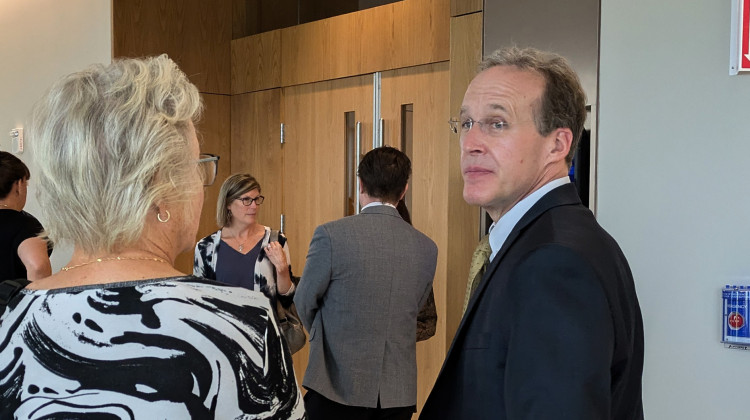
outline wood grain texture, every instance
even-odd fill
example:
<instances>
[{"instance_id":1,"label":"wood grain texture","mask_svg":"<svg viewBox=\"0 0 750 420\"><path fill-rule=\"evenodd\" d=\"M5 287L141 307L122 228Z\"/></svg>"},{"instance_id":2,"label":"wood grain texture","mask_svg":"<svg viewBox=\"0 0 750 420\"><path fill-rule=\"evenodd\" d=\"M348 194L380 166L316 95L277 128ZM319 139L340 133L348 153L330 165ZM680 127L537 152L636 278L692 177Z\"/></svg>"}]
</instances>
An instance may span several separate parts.
<instances>
[{"instance_id":1,"label":"wood grain texture","mask_svg":"<svg viewBox=\"0 0 750 420\"><path fill-rule=\"evenodd\" d=\"M281 30L275 30L248 37L242 38L231 42L231 54L232 58L231 77L232 94L240 94L248 92L279 87L281 83Z\"/></svg>"},{"instance_id":2,"label":"wood grain texture","mask_svg":"<svg viewBox=\"0 0 750 420\"><path fill-rule=\"evenodd\" d=\"M282 76L281 85L286 86L332 79L429 63L445 61L449 59L449 0L406 0L293 27L282 30L281 48Z\"/></svg>"},{"instance_id":3,"label":"wood grain texture","mask_svg":"<svg viewBox=\"0 0 750 420\"><path fill-rule=\"evenodd\" d=\"M345 112L355 111L356 120L363 122L362 134L364 146L372 136L372 77L362 76L284 88L283 111L287 140L283 147L284 173L284 208L292 262L295 274L300 275L303 271L308 248L314 229L320 224L343 217L345 206L345 153L346 149ZM296 375L300 384L307 366L309 347L306 346L293 357Z\"/></svg>"},{"instance_id":4,"label":"wood grain texture","mask_svg":"<svg viewBox=\"0 0 750 420\"><path fill-rule=\"evenodd\" d=\"M236 39L257 33L254 29L251 23L255 21L255 9L251 6L247 0L232 0L232 39Z\"/></svg>"},{"instance_id":5,"label":"wood grain texture","mask_svg":"<svg viewBox=\"0 0 750 420\"><path fill-rule=\"evenodd\" d=\"M204 199L196 241L217 230L215 215L217 198L221 182L231 173L229 164L231 153L230 132L229 128L230 100L229 96L210 94L201 94L205 106L203 117L196 126L201 153L212 153L220 156L216 183L211 186L204 188ZM178 256L175 265L176 269L192 275L193 259L193 248Z\"/></svg>"},{"instance_id":6,"label":"wood grain texture","mask_svg":"<svg viewBox=\"0 0 750 420\"><path fill-rule=\"evenodd\" d=\"M396 147L401 146L401 107L405 104L413 104L412 175L410 185L412 199L411 218L414 226L435 241L439 248L437 269L433 285L438 315L438 324L435 336L417 345L418 379L418 409L422 407L442 366L446 353L446 302L448 290L446 272L449 256L445 251L452 240L446 227L451 223L461 226L466 224L464 220L449 221L446 210L448 206L448 185L449 173L445 169L448 165L451 138L447 121L449 117L449 92L446 88L449 82L449 62L444 62L385 72L382 74L381 93L381 114L385 121L384 143Z\"/></svg>"},{"instance_id":7,"label":"wood grain texture","mask_svg":"<svg viewBox=\"0 0 750 420\"><path fill-rule=\"evenodd\" d=\"M137 57L155 55L166 53L176 62L201 92L207 93L230 94L230 70L231 66L230 47L232 32L232 0L216 0L208 2L199 0L113 0L113 57Z\"/></svg>"},{"instance_id":8,"label":"wood grain texture","mask_svg":"<svg viewBox=\"0 0 750 420\"><path fill-rule=\"evenodd\" d=\"M232 137L231 173L250 173L260 182L262 194L265 198L258 215L258 223L280 230L280 216L282 212L282 189L283 181L282 148L280 141L281 103L281 89L275 89L232 96Z\"/></svg>"},{"instance_id":9,"label":"wood grain texture","mask_svg":"<svg viewBox=\"0 0 750 420\"><path fill-rule=\"evenodd\" d=\"M447 276L449 280L446 291L446 348L448 348L461 320L463 304L470 260L479 238L479 208L467 205L463 198L463 181L460 169L460 145L458 135L451 133L449 145L447 207L447 216L451 223L447 224L447 233L451 239L445 249L447 256ZM482 57L482 12L451 19L450 101L451 117L457 117L466 89L476 73L476 69Z\"/></svg>"},{"instance_id":10,"label":"wood grain texture","mask_svg":"<svg viewBox=\"0 0 750 420\"><path fill-rule=\"evenodd\" d=\"M451 0L451 16L454 17L471 13L483 11L483 0Z\"/></svg>"}]
</instances>

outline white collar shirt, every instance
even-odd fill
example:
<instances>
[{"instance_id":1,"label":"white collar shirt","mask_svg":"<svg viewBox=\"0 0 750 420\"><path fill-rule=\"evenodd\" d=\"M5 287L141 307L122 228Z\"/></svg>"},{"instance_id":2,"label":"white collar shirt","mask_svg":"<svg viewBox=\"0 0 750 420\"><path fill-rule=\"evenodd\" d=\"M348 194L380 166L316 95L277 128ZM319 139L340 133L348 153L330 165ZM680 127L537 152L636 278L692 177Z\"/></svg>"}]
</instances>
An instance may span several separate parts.
<instances>
[{"instance_id":1,"label":"white collar shirt","mask_svg":"<svg viewBox=\"0 0 750 420\"><path fill-rule=\"evenodd\" d=\"M361 211L369 207L372 207L382 205L388 206L393 208L396 209L396 206L390 203L376 201L368 204L361 208L360 212Z\"/></svg>"}]
</instances>

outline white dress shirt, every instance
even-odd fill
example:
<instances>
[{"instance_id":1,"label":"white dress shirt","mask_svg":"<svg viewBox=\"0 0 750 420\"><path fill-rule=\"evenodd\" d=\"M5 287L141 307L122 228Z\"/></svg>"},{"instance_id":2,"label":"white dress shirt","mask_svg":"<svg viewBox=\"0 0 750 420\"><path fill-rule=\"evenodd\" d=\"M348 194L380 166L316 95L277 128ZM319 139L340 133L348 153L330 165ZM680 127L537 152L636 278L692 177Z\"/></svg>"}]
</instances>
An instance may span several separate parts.
<instances>
[{"instance_id":1,"label":"white dress shirt","mask_svg":"<svg viewBox=\"0 0 750 420\"><path fill-rule=\"evenodd\" d=\"M502 247L507 238L514 227L533 205L547 193L557 187L570 183L570 177L566 176L551 181L522 199L497 221L491 225L489 232L489 241L492 252L489 260L492 261L497 253Z\"/></svg>"}]
</instances>

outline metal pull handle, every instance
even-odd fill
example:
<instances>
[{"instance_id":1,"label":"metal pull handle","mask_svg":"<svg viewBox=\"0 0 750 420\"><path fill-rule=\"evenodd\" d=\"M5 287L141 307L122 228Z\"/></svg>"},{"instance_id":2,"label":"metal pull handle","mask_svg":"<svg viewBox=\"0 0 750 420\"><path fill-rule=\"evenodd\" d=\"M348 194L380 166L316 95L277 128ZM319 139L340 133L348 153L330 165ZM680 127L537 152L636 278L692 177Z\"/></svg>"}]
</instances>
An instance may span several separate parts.
<instances>
[{"instance_id":1,"label":"metal pull handle","mask_svg":"<svg viewBox=\"0 0 750 420\"><path fill-rule=\"evenodd\" d=\"M356 173L357 169L362 157L361 152L361 144L362 124L359 120L356 124L356 133L355 146L356 162L355 175L357 182L356 199L356 203L355 214L360 214L360 198L359 191L359 179Z\"/></svg>"},{"instance_id":2,"label":"metal pull handle","mask_svg":"<svg viewBox=\"0 0 750 420\"><path fill-rule=\"evenodd\" d=\"M380 126L379 133L379 142L378 147L380 147L384 146L384 138L385 120L382 118L380 118L379 125Z\"/></svg>"}]
</instances>

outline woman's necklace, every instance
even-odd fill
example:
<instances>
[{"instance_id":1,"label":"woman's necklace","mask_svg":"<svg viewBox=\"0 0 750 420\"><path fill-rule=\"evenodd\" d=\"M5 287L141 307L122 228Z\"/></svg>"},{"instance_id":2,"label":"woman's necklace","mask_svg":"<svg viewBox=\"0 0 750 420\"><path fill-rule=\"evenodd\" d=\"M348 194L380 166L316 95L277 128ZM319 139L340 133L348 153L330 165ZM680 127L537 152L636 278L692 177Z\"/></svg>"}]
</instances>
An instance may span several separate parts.
<instances>
[{"instance_id":1,"label":"woman's necklace","mask_svg":"<svg viewBox=\"0 0 750 420\"><path fill-rule=\"evenodd\" d=\"M252 233L248 233L248 234L242 242L240 242L240 238L239 231L230 238L235 240L238 245L238 248L237 248L240 253L244 253L244 246L248 239L253 236Z\"/></svg>"},{"instance_id":2,"label":"woman's necklace","mask_svg":"<svg viewBox=\"0 0 750 420\"><path fill-rule=\"evenodd\" d=\"M75 265L62 267L61 270L67 272L72 269L84 266L91 264L104 262L109 261L137 260L142 261L152 261L170 264L166 260L156 257L127 257L117 256L115 257L97 258L97 259Z\"/></svg>"}]
</instances>

